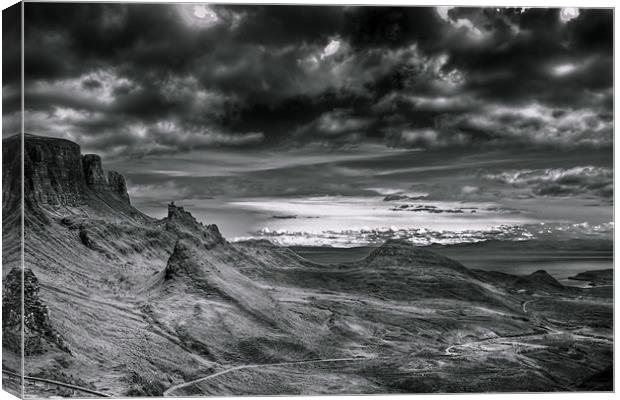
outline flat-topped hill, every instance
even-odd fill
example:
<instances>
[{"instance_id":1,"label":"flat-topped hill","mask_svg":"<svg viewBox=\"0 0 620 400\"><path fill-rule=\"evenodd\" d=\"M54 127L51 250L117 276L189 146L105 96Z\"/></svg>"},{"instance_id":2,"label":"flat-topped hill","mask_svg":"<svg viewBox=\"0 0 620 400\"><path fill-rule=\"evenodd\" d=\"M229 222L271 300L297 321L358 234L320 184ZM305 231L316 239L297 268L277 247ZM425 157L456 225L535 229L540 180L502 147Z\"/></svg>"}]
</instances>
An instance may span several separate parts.
<instances>
[{"instance_id":1,"label":"flat-topped hill","mask_svg":"<svg viewBox=\"0 0 620 400\"><path fill-rule=\"evenodd\" d=\"M118 172L104 170L101 156L94 154L82 154L79 145L71 141L64 139L25 134L23 138L23 190L27 216L41 216L40 208L85 208L93 214L105 215L115 218L147 218L143 214L131 206L124 176ZM16 207L20 204L22 186L21 177L22 143L20 134L3 139L3 176L5 184L3 188L3 205L7 210Z\"/></svg>"}]
</instances>

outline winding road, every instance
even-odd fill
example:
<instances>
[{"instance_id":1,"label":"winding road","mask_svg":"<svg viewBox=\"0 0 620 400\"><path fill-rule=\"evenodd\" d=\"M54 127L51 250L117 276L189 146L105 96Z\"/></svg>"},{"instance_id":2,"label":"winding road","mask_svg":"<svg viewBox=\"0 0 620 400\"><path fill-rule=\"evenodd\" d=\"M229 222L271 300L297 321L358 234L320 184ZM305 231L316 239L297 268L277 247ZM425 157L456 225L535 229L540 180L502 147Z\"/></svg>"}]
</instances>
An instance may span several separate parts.
<instances>
[{"instance_id":1,"label":"winding road","mask_svg":"<svg viewBox=\"0 0 620 400\"><path fill-rule=\"evenodd\" d=\"M539 301L541 299L532 299L534 300L529 300L522 303L522 311L525 313L527 313L527 308L526 310L527 304Z\"/></svg>"},{"instance_id":2,"label":"winding road","mask_svg":"<svg viewBox=\"0 0 620 400\"><path fill-rule=\"evenodd\" d=\"M446 347L444 353L446 356L457 357L464 354L454 350L458 348L474 350L476 346L484 343L501 345L520 346L534 348L543 348L547 346L543 345L524 342L514 339L521 339L526 340L540 337L544 335L555 335L570 334L573 340L584 340L602 343L613 343L613 339L598 336L575 333L568 331L562 331L551 327L545 326L546 333L527 333L501 337L488 338L467 343L455 344ZM223 370L194 380L171 386L162 395L166 397L173 396L179 390L235 371L268 367L273 366L297 365L349 361L366 361L380 358L382 357L351 357L343 358L317 359L264 364L252 364L235 366ZM528 313L527 307L529 304L543 300L540 298L530 299L521 303L523 313ZM501 347L497 350L503 350Z\"/></svg>"},{"instance_id":3,"label":"winding road","mask_svg":"<svg viewBox=\"0 0 620 400\"><path fill-rule=\"evenodd\" d=\"M343 358L321 359L298 361L277 363L265 364L255 364L236 366L221 371L195 380L172 386L166 390L162 395L166 397L173 396L173 392L216 377L227 374L231 372L246 369L251 369L272 366L276 366L297 365L319 363L347 361L364 361L376 359L372 357L368 358L364 357L355 357L351 358Z\"/></svg>"}]
</instances>

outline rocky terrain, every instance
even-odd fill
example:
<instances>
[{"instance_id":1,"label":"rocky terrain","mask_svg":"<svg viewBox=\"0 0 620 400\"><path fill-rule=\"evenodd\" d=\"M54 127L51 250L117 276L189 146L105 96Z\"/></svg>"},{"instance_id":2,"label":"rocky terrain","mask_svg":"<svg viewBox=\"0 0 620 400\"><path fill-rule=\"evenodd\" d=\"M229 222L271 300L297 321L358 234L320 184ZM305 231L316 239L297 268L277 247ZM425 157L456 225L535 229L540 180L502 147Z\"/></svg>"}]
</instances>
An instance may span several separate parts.
<instances>
[{"instance_id":1,"label":"rocky terrain","mask_svg":"<svg viewBox=\"0 0 620 400\"><path fill-rule=\"evenodd\" d=\"M264 241L228 243L215 225L203 225L185 209L171 202L166 218L153 219L131 206L122 175L106 171L97 155L82 155L77 144L64 140L27 135L25 139L24 201L26 346L25 374L74 383L115 396L258 395L340 393L378 393L612 390L612 298L606 293L563 286L543 270L521 277L499 273L469 270L456 261L401 241L388 241L357 262L334 264L313 263L292 251ZM20 168L16 137L3 140L3 240L4 330L3 367L15 371L19 370L19 344L14 342L21 298L19 283L19 224ZM48 396L53 394L26 392L27 396Z\"/></svg>"}]
</instances>

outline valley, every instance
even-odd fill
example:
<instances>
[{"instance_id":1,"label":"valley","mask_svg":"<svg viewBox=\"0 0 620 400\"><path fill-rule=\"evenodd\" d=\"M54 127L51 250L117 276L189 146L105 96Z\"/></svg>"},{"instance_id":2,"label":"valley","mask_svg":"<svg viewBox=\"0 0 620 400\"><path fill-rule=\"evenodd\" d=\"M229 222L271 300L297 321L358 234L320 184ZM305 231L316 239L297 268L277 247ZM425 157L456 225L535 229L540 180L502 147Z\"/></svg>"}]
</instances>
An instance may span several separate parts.
<instances>
[{"instance_id":1,"label":"valley","mask_svg":"<svg viewBox=\"0 0 620 400\"><path fill-rule=\"evenodd\" d=\"M403 240L390 240L358 257L325 258L320 262L294 250L259 240L229 243L215 225L204 225L182 207L171 202L166 218L154 219L133 208L121 174L104 171L100 158L82 155L78 146L70 141L27 135L25 140L24 259L32 290L26 291L26 315L34 315L25 323L27 342L31 346L24 363L25 375L63 382L114 396L157 396L329 394L613 390L613 287L567 287L543 270L519 275L467 267L433 248L419 248ZM3 240L16 236L14 216L18 206L19 181L3 189ZM17 173L10 161L20 155L10 137L3 142L4 171ZM17 372L20 366L17 348L4 346L3 369ZM15 263L3 263L3 287L18 281ZM56 394L27 385L26 397L49 397ZM19 247L8 244L2 256L9 260L18 256ZM5 305L20 303L16 295L2 297ZM6 329L4 338L16 338L17 332Z\"/></svg>"}]
</instances>

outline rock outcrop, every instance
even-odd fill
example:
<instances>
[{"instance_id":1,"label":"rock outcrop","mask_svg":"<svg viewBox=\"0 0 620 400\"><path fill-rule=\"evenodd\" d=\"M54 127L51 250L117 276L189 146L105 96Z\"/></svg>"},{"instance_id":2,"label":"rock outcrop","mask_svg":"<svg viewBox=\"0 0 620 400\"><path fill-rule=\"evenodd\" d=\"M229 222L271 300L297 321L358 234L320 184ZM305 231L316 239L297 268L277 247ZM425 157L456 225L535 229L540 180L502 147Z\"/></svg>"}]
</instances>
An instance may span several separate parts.
<instances>
[{"instance_id":1,"label":"rock outcrop","mask_svg":"<svg viewBox=\"0 0 620 400\"><path fill-rule=\"evenodd\" d=\"M124 177L119 173L115 171L108 171L107 176L104 171L102 165L101 156L94 154L86 154L82 156L82 162L86 184L89 188L98 193L109 193L115 195L129 203L130 202Z\"/></svg>"},{"instance_id":2,"label":"rock outcrop","mask_svg":"<svg viewBox=\"0 0 620 400\"><path fill-rule=\"evenodd\" d=\"M88 186L95 191L100 192L105 192L108 188L108 183L105 175L103 171L101 156L94 154L86 154L81 156L82 158L82 163L85 181Z\"/></svg>"},{"instance_id":3,"label":"rock outcrop","mask_svg":"<svg viewBox=\"0 0 620 400\"><path fill-rule=\"evenodd\" d=\"M190 261L191 257L191 246L179 239L175 244L174 250L170 257L164 270L164 279L167 280L173 279L177 277L187 276L192 277L197 275L199 271L196 265Z\"/></svg>"},{"instance_id":4,"label":"rock outcrop","mask_svg":"<svg viewBox=\"0 0 620 400\"><path fill-rule=\"evenodd\" d=\"M226 243L218 228L215 224L205 225L196 220L190 212L185 211L183 207L177 206L172 201L168 206L168 216L164 219L165 223L165 229L174 233L179 238L188 240L196 244L201 244L208 248L211 248L217 245Z\"/></svg>"},{"instance_id":5,"label":"rock outcrop","mask_svg":"<svg viewBox=\"0 0 620 400\"><path fill-rule=\"evenodd\" d=\"M120 198L124 200L129 204L130 200L127 190L125 179L121 174L115 171L108 171L108 190L112 193L116 195Z\"/></svg>"},{"instance_id":6,"label":"rock outcrop","mask_svg":"<svg viewBox=\"0 0 620 400\"><path fill-rule=\"evenodd\" d=\"M67 352L70 352L61 336L51 325L48 308L41 300L39 296L39 281L31 270L26 268L23 272L23 329L24 351L25 355L41 354L54 348ZM22 305L22 270L14 268L7 275L3 283L3 335L5 339L5 346L16 353L21 353Z\"/></svg>"},{"instance_id":7,"label":"rock outcrop","mask_svg":"<svg viewBox=\"0 0 620 400\"><path fill-rule=\"evenodd\" d=\"M21 323L22 323L22 302L21 269L17 267L12 269L3 279L2 302L2 330L3 336L2 341L3 349L7 349L17 354L21 354L22 348Z\"/></svg>"}]
</instances>

